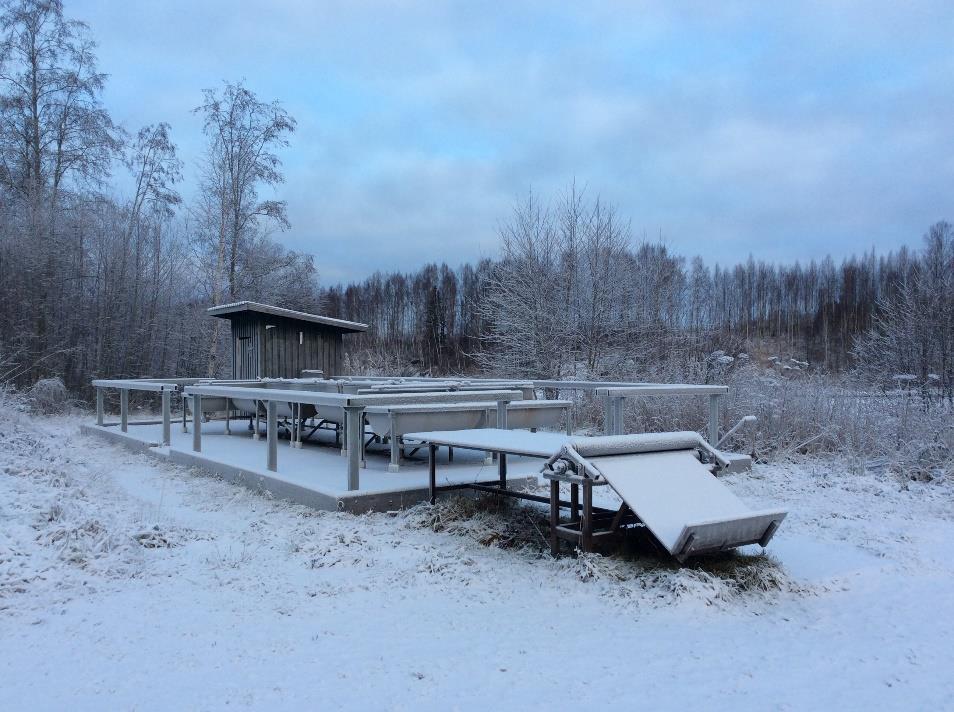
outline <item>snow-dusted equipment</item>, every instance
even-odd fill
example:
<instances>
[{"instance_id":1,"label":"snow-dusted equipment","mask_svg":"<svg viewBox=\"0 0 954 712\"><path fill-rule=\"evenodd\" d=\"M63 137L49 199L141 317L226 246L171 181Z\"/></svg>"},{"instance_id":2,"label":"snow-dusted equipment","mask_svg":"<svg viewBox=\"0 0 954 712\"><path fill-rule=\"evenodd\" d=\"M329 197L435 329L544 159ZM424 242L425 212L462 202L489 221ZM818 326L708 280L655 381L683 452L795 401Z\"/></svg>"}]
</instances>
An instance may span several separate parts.
<instances>
[{"instance_id":1,"label":"snow-dusted equipment","mask_svg":"<svg viewBox=\"0 0 954 712\"><path fill-rule=\"evenodd\" d=\"M414 432L468 430L495 426L497 421L496 409L485 402L468 402L453 404L409 404L374 406L365 409L368 424L374 435L389 438L391 459L389 471L398 472L404 448L403 435ZM573 402L566 400L519 400L507 403L507 428L512 429L525 429L550 428L565 423L568 430L570 421L569 412ZM453 446L448 446L452 457Z\"/></svg>"},{"instance_id":2,"label":"snow-dusted equipment","mask_svg":"<svg viewBox=\"0 0 954 712\"><path fill-rule=\"evenodd\" d=\"M722 551L753 543L766 547L787 513L781 510L752 511L713 475L729 467L732 461L694 432L663 433L580 438L569 441L547 461L542 473L550 482L551 547L556 554L561 538L577 543L584 552L592 550L594 540L613 535L628 526L644 526L660 546L681 562L692 555ZM604 510L595 513L592 503L593 487L609 485L624 500L617 512L608 517ZM571 487L570 521L560 521L559 486L562 481ZM583 497L582 507L577 504L581 488Z\"/></svg>"}]
</instances>

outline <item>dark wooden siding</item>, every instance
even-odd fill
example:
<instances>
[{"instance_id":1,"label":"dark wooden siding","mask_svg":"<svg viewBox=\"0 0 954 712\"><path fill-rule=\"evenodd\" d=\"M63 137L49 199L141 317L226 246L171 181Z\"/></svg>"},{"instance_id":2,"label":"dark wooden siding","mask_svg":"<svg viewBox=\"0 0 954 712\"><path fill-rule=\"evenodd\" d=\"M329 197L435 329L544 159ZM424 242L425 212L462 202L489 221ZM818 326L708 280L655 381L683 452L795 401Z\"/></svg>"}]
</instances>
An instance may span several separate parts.
<instances>
[{"instance_id":1,"label":"dark wooden siding","mask_svg":"<svg viewBox=\"0 0 954 712\"><path fill-rule=\"evenodd\" d=\"M231 319L232 331L232 377L238 379L259 378L298 378L304 369L322 369L327 378L340 373L342 358L342 334L337 330L309 323L253 313L237 315Z\"/></svg>"}]
</instances>

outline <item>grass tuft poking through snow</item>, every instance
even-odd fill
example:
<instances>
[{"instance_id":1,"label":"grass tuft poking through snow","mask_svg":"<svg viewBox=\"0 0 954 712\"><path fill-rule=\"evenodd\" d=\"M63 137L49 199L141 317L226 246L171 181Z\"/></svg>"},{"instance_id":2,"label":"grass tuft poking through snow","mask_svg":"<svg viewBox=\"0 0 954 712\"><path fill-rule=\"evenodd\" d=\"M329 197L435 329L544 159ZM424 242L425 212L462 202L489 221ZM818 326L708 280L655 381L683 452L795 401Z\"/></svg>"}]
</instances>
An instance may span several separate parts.
<instances>
[{"instance_id":1,"label":"grass tuft poking through snow","mask_svg":"<svg viewBox=\"0 0 954 712\"><path fill-rule=\"evenodd\" d=\"M765 553L749 554L735 552L695 558L682 567L674 561L646 551L646 547L627 541L603 554L578 552L551 559L548 536L548 513L544 508L488 496L467 497L459 496L439 500L434 506L418 505L403 513L404 526L463 537L477 544L511 551L511 555L522 559L520 566L548 566L557 570L556 576L567 576L584 583L594 582L604 588L604 594L626 601L649 601L664 605L686 598L700 600L708 604L731 601L777 593L807 594L811 588L792 580L778 561Z\"/></svg>"}]
</instances>

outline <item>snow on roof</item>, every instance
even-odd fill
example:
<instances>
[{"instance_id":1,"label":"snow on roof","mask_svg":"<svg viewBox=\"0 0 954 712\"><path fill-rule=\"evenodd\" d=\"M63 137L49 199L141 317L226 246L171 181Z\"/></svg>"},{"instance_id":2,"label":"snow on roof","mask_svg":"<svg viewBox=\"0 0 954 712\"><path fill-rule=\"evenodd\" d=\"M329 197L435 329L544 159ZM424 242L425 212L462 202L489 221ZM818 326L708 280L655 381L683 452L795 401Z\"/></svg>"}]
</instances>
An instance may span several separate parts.
<instances>
[{"instance_id":1,"label":"snow on roof","mask_svg":"<svg viewBox=\"0 0 954 712\"><path fill-rule=\"evenodd\" d=\"M231 318L230 315L241 312L256 312L301 321L320 324L350 332L362 332L368 330L368 325L360 323L273 306L250 301L240 301L233 303L215 306L208 308L207 313L212 316L223 318Z\"/></svg>"}]
</instances>

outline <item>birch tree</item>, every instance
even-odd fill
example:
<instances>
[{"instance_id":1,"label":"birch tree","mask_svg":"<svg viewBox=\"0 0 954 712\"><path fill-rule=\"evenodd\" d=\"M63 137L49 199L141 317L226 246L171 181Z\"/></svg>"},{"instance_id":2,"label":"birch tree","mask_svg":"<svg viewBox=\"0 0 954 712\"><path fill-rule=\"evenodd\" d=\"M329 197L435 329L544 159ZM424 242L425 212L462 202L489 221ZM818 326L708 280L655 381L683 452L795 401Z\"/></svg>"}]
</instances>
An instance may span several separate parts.
<instances>
[{"instance_id":1,"label":"birch tree","mask_svg":"<svg viewBox=\"0 0 954 712\"><path fill-rule=\"evenodd\" d=\"M203 103L193 111L202 116L208 143L204 157L199 211L212 251L211 300L214 305L236 300L239 295L239 267L245 250L254 245L261 233L275 227L282 229L289 226L285 201L260 199L259 191L263 187L274 187L284 182L282 163L276 151L288 145L288 136L295 130L296 122L278 102L265 103L240 82L226 82L222 88L205 90ZM209 374L217 373L220 330L217 322L213 330L209 353Z\"/></svg>"}]
</instances>

